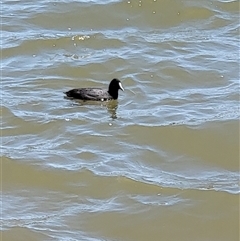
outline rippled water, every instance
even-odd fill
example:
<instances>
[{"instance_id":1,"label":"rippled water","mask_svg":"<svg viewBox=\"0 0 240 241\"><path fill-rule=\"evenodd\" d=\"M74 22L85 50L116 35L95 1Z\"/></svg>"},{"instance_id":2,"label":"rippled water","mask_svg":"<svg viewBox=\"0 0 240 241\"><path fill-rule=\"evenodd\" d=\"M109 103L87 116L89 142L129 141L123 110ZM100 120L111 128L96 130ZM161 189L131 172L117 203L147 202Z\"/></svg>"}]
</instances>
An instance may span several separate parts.
<instances>
[{"instance_id":1,"label":"rippled water","mask_svg":"<svg viewBox=\"0 0 240 241\"><path fill-rule=\"evenodd\" d=\"M2 193L1 240L195 240L238 240L239 236L239 36L239 1L186 1L155 0L151 1L53 1L37 1L4 1L1 5L1 55L2 155L1 168ZM107 87L111 79L116 77L122 81L125 91L119 93L119 100L105 103L83 102L65 99L63 92L75 87L98 86Z\"/></svg>"}]
</instances>

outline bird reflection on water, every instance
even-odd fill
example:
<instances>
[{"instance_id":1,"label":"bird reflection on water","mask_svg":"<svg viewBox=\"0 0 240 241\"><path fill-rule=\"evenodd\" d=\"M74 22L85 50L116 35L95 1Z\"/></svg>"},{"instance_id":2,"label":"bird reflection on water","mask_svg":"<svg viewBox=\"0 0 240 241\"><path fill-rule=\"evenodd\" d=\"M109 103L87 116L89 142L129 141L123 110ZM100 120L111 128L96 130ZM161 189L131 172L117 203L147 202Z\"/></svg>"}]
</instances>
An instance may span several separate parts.
<instances>
[{"instance_id":1,"label":"bird reflection on water","mask_svg":"<svg viewBox=\"0 0 240 241\"><path fill-rule=\"evenodd\" d=\"M118 101L114 100L113 101L109 101L105 103L106 106L111 118L113 119L117 119L117 115Z\"/></svg>"},{"instance_id":2,"label":"bird reflection on water","mask_svg":"<svg viewBox=\"0 0 240 241\"><path fill-rule=\"evenodd\" d=\"M117 119L118 117L117 118L118 101L116 100L103 101L99 102L95 101L86 101L75 99L74 100L73 105L84 106L99 106L107 108L107 110L109 114L112 119ZM67 97L63 97L66 98L67 100Z\"/></svg>"}]
</instances>

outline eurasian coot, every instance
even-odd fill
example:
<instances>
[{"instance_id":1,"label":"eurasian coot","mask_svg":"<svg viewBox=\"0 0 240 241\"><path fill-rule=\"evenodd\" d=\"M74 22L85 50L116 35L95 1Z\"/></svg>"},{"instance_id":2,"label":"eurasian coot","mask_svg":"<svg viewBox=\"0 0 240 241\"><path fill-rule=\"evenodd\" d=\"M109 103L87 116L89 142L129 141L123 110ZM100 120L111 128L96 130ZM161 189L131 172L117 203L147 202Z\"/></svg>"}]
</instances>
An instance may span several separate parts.
<instances>
[{"instance_id":1,"label":"eurasian coot","mask_svg":"<svg viewBox=\"0 0 240 241\"><path fill-rule=\"evenodd\" d=\"M64 93L68 96L67 97L84 100L104 101L110 100L114 99L115 101L118 97L118 91L120 88L123 92L124 90L124 89L121 83L118 79L116 79L116 78L112 80L109 85L108 90L99 88L85 88L73 89L66 92Z\"/></svg>"}]
</instances>

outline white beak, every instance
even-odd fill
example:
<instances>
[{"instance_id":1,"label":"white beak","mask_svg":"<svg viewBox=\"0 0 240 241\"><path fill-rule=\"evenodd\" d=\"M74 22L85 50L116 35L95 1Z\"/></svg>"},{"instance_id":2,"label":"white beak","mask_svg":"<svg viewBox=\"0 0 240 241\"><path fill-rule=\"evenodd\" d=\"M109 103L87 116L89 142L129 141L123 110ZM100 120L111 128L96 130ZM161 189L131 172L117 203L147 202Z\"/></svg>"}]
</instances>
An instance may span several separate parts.
<instances>
[{"instance_id":1,"label":"white beak","mask_svg":"<svg viewBox=\"0 0 240 241\"><path fill-rule=\"evenodd\" d=\"M124 90L124 89L120 81L119 83L119 87L123 92Z\"/></svg>"}]
</instances>

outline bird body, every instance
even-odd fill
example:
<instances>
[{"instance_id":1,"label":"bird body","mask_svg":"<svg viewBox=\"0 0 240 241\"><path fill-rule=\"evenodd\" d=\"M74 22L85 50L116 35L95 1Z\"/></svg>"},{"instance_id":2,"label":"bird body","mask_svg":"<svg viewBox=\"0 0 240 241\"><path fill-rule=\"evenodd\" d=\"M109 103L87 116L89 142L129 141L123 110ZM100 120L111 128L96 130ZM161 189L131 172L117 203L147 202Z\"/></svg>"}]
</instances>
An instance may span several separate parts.
<instances>
[{"instance_id":1,"label":"bird body","mask_svg":"<svg viewBox=\"0 0 240 241\"><path fill-rule=\"evenodd\" d=\"M84 100L103 101L111 100L113 99L117 99L118 97L118 91L120 88L123 92L124 90L121 83L118 79L114 79L110 82L108 90L107 89L95 88L83 88L73 89L66 92L64 93L68 96L66 97Z\"/></svg>"}]
</instances>

